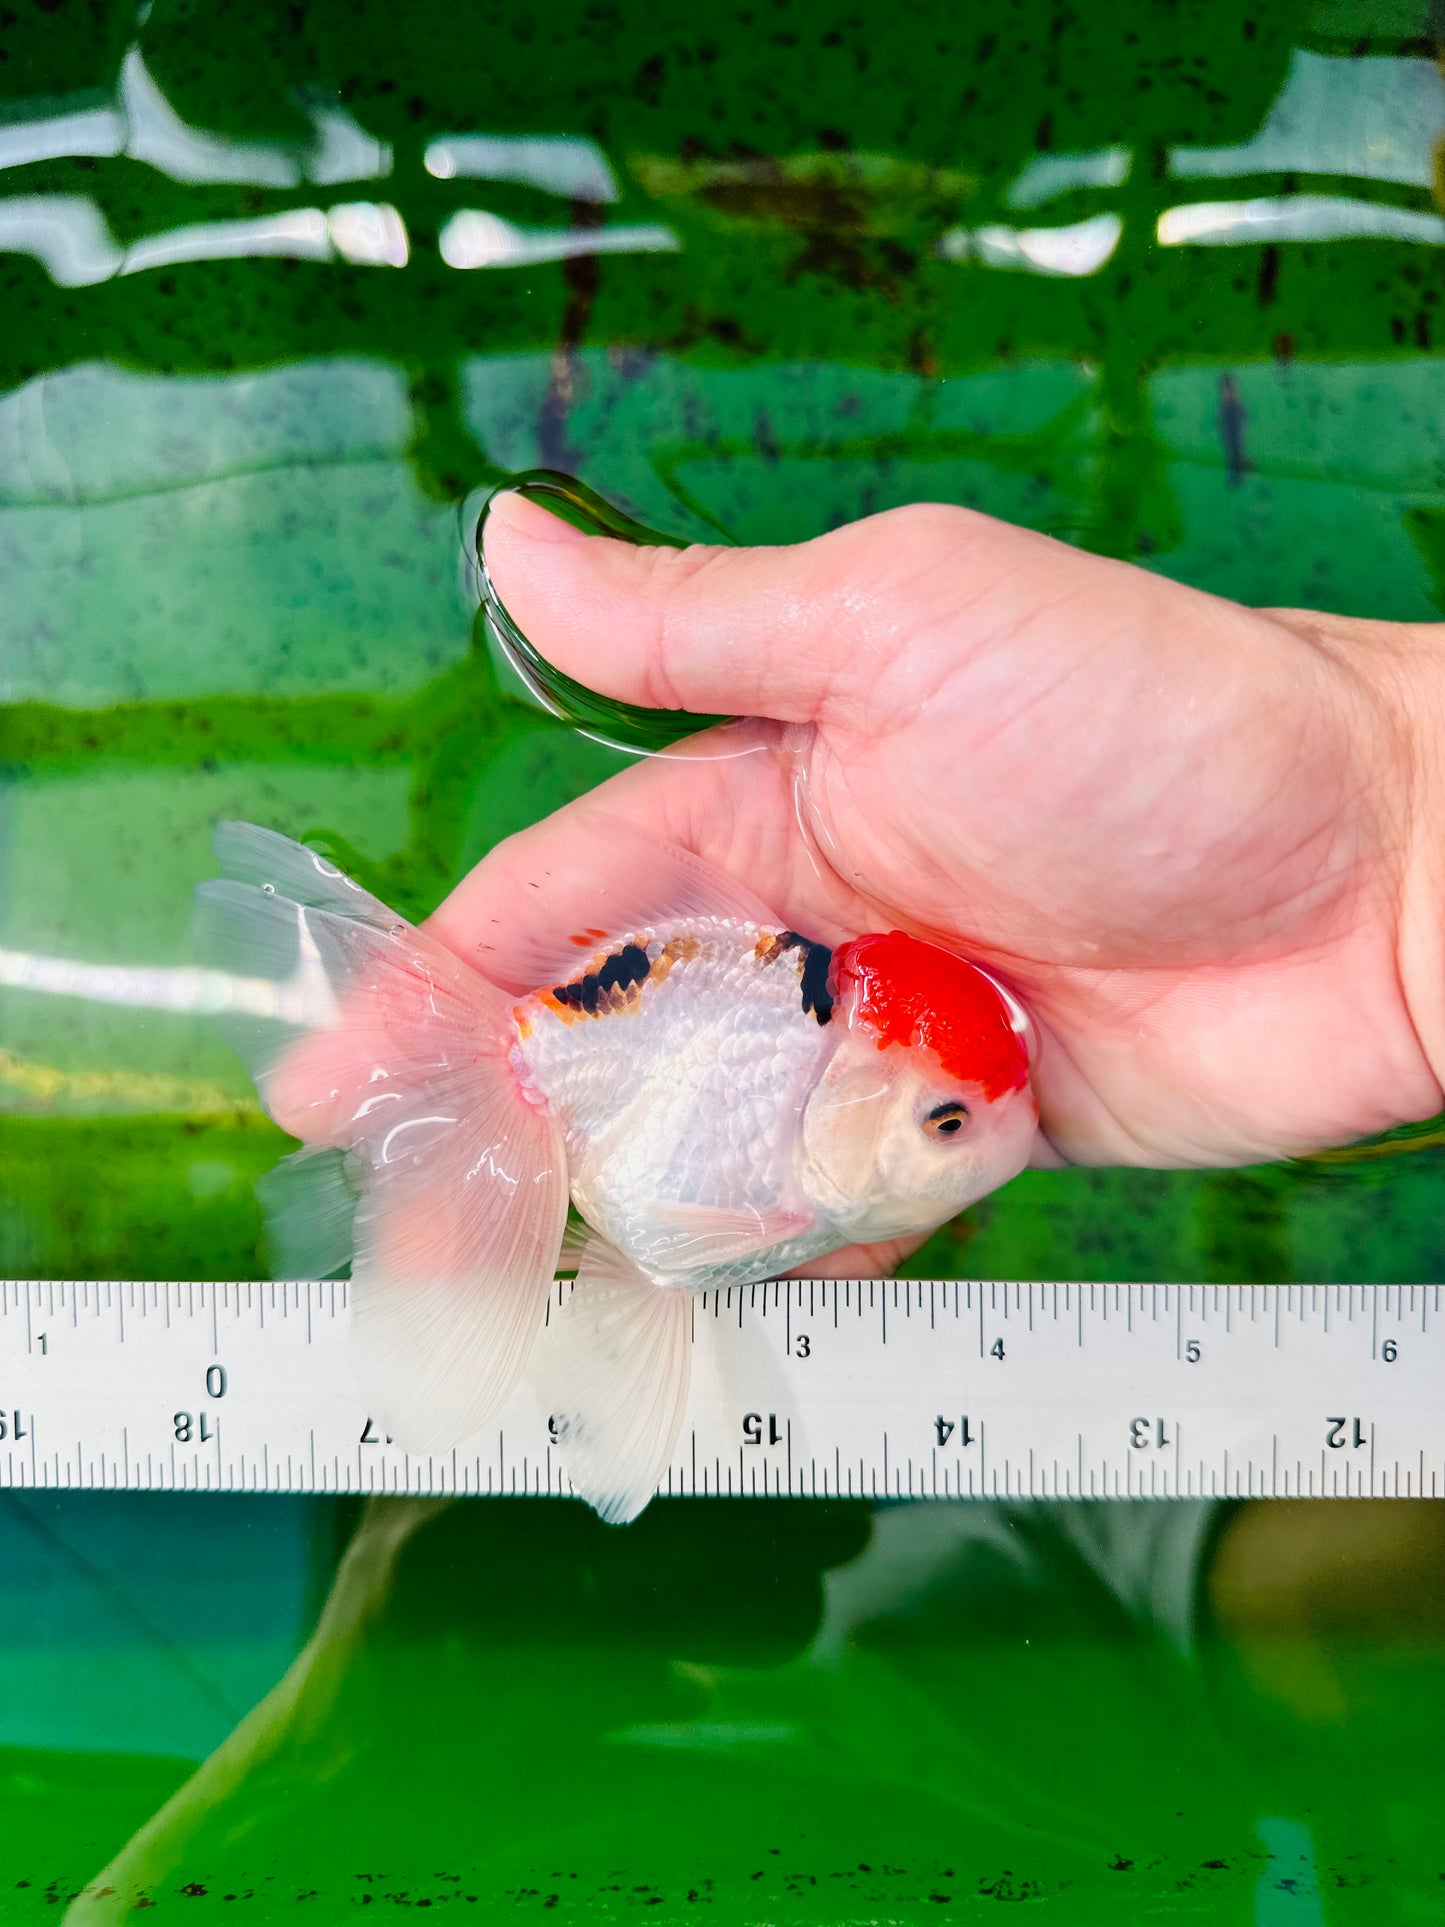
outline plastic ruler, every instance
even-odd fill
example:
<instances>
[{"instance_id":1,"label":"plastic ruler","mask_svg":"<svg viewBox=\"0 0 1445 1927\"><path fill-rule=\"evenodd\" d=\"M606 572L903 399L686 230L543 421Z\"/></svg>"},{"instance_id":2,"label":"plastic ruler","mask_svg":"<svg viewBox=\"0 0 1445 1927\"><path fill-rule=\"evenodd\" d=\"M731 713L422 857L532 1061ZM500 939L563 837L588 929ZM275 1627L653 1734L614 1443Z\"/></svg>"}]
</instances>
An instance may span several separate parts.
<instances>
[{"instance_id":1,"label":"plastic ruler","mask_svg":"<svg viewBox=\"0 0 1445 1927\"><path fill-rule=\"evenodd\" d=\"M867 1496L880 1498L1445 1495L1445 1287L1143 1285L789 1280L693 1298L693 1384L687 1417L663 1491L675 1495ZM0 1487L566 1495L565 1414L550 1413L523 1389L486 1430L443 1458L416 1457L388 1438L367 1413L351 1369L345 1283L47 1282L0 1283Z\"/></svg>"}]
</instances>

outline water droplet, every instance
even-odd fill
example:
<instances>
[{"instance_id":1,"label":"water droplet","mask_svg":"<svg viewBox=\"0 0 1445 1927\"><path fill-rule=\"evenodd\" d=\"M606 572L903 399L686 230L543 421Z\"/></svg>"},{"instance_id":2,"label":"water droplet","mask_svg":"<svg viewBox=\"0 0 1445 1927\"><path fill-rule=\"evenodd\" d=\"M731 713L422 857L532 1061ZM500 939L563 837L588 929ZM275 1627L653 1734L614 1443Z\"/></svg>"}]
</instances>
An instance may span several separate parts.
<instances>
[{"instance_id":1,"label":"water droplet","mask_svg":"<svg viewBox=\"0 0 1445 1927\"><path fill-rule=\"evenodd\" d=\"M263 893L273 897L275 893L275 884L267 882L261 886Z\"/></svg>"}]
</instances>

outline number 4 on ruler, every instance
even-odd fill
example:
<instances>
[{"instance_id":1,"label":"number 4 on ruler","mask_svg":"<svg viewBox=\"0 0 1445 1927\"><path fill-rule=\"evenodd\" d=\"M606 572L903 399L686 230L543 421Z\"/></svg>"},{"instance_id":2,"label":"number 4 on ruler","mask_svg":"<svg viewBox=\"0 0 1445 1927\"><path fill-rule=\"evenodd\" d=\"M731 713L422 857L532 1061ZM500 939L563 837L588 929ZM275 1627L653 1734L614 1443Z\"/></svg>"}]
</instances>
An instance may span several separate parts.
<instances>
[{"instance_id":1,"label":"number 4 on ruler","mask_svg":"<svg viewBox=\"0 0 1445 1927\"><path fill-rule=\"evenodd\" d=\"M946 1447L958 1430L957 1445L959 1449L966 1448L976 1441L971 1431L968 1417L965 1413L957 1423L940 1415L935 1420L937 1443L940 1448Z\"/></svg>"}]
</instances>

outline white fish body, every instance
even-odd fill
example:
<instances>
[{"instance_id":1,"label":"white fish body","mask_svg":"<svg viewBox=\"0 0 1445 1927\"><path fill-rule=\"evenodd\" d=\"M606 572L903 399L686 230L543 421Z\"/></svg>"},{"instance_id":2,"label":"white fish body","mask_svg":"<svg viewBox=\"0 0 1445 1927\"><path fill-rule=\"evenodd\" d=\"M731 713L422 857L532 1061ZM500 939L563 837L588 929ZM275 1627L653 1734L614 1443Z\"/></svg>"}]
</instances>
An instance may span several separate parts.
<instances>
[{"instance_id":1,"label":"white fish body","mask_svg":"<svg viewBox=\"0 0 1445 1927\"><path fill-rule=\"evenodd\" d=\"M335 997L336 1025L299 1035L273 1021L233 1016L228 1027L271 1111L306 1147L287 1163L301 1183L283 1213L316 1246L345 1234L327 1269L350 1259L360 1373L373 1414L412 1451L448 1452L490 1420L523 1376L555 1285L569 1199L587 1225L573 1287L537 1360L547 1411L565 1415L564 1457L575 1489L610 1520L634 1517L666 1473L687 1406L690 1292L768 1277L844 1244L929 1230L1023 1168L1035 1135L1027 1019L991 978L947 953L899 934L861 937L834 954L791 931L743 889L690 856L611 826L631 858L633 885L608 896L605 929L487 959L488 976L397 917L315 853L252 825L223 825L216 845L233 879L201 886L199 940L226 967L283 983L320 970ZM351 1189L337 1183L337 1153L349 1168Z\"/></svg>"},{"instance_id":2,"label":"white fish body","mask_svg":"<svg viewBox=\"0 0 1445 1927\"><path fill-rule=\"evenodd\" d=\"M709 1289L774 1275L840 1244L837 1226L812 1209L800 1183L801 1119L809 1095L836 1046L836 1035L802 996L802 971L814 947L751 923L698 919L679 929L639 932L612 952L647 973L593 1001L592 1011L562 1002L554 990L536 993L519 1006L516 1057L523 1083L563 1122L572 1202L587 1223L657 1285ZM591 958L580 979L606 969L608 953Z\"/></svg>"}]
</instances>

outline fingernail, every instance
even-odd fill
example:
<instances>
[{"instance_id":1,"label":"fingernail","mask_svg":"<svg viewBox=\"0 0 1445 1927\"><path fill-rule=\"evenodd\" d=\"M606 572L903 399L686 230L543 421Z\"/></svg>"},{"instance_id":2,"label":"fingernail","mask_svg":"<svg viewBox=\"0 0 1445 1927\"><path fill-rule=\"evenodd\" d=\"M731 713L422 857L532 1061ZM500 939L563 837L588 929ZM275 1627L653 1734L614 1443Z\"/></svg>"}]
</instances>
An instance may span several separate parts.
<instances>
[{"instance_id":1,"label":"fingernail","mask_svg":"<svg viewBox=\"0 0 1445 1927\"><path fill-rule=\"evenodd\" d=\"M492 496L487 509L488 527L494 521L503 523L516 533L529 540L559 543L578 543L589 539L583 532L533 499L526 497L514 490L506 490Z\"/></svg>"}]
</instances>

